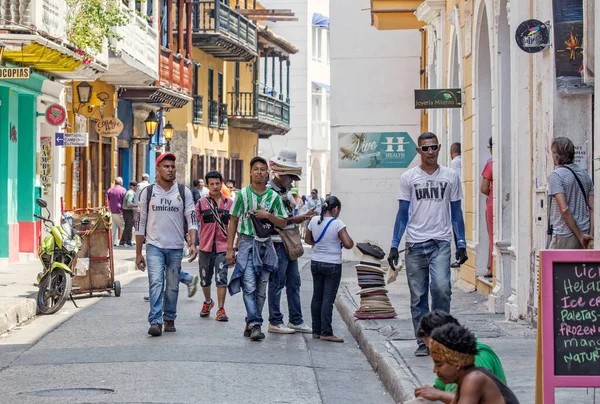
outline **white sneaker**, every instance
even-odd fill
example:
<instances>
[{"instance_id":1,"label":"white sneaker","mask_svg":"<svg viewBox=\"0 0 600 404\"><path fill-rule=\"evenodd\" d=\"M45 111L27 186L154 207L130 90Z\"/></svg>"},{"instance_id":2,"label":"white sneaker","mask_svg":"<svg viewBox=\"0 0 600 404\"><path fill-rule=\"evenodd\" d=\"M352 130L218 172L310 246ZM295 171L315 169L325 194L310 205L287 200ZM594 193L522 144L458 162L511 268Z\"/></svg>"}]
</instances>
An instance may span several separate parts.
<instances>
[{"instance_id":1,"label":"white sneaker","mask_svg":"<svg viewBox=\"0 0 600 404\"><path fill-rule=\"evenodd\" d=\"M298 325L295 325L289 322L288 321L287 327L294 330L295 332L306 333L312 333L312 328L307 325L304 322Z\"/></svg>"},{"instance_id":2,"label":"white sneaker","mask_svg":"<svg viewBox=\"0 0 600 404\"><path fill-rule=\"evenodd\" d=\"M193 278L192 282L188 286L188 297L190 297L190 298L194 296L197 290L198 280L199 279L197 275L194 275Z\"/></svg>"},{"instance_id":3,"label":"white sneaker","mask_svg":"<svg viewBox=\"0 0 600 404\"><path fill-rule=\"evenodd\" d=\"M287 334L291 334L295 333L295 330L291 328L284 326L284 324L280 324L276 325L269 324L268 328L268 332L271 333Z\"/></svg>"}]
</instances>

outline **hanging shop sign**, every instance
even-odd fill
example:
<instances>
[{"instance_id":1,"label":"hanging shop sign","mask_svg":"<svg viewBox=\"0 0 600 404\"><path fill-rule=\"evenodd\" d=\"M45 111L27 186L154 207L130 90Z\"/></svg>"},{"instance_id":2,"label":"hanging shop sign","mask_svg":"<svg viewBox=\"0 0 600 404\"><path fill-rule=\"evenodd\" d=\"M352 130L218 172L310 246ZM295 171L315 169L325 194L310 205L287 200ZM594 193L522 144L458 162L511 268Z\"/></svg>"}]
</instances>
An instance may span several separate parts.
<instances>
[{"instance_id":1,"label":"hanging shop sign","mask_svg":"<svg viewBox=\"0 0 600 404\"><path fill-rule=\"evenodd\" d=\"M407 168L416 156L416 145L414 141L407 132L375 132L373 133L340 133L338 140L339 145L338 164L338 168Z\"/></svg>"},{"instance_id":2,"label":"hanging shop sign","mask_svg":"<svg viewBox=\"0 0 600 404\"><path fill-rule=\"evenodd\" d=\"M531 19L523 22L516 28L515 37L516 41L520 49L528 53L536 53L540 52L550 45L550 32L547 24L535 19Z\"/></svg>"},{"instance_id":3,"label":"hanging shop sign","mask_svg":"<svg viewBox=\"0 0 600 404\"><path fill-rule=\"evenodd\" d=\"M30 77L30 67L19 67L15 68L7 67L0 67L0 80L29 79Z\"/></svg>"},{"instance_id":4,"label":"hanging shop sign","mask_svg":"<svg viewBox=\"0 0 600 404\"><path fill-rule=\"evenodd\" d=\"M462 93L461 89L426 89L424 90L415 90L415 109L431 109L454 108L462 108Z\"/></svg>"},{"instance_id":5,"label":"hanging shop sign","mask_svg":"<svg viewBox=\"0 0 600 404\"><path fill-rule=\"evenodd\" d=\"M41 154L39 170L41 184L43 188L43 195L46 196L50 194L52 183L52 137L41 137L40 142Z\"/></svg>"},{"instance_id":6,"label":"hanging shop sign","mask_svg":"<svg viewBox=\"0 0 600 404\"><path fill-rule=\"evenodd\" d=\"M89 143L88 133L55 133L55 146L60 147L88 147Z\"/></svg>"},{"instance_id":7,"label":"hanging shop sign","mask_svg":"<svg viewBox=\"0 0 600 404\"><path fill-rule=\"evenodd\" d=\"M45 116L47 123L54 126L59 126L63 124L66 118L66 112L65 108L57 104L53 104L46 109Z\"/></svg>"},{"instance_id":8,"label":"hanging shop sign","mask_svg":"<svg viewBox=\"0 0 600 404\"><path fill-rule=\"evenodd\" d=\"M114 137L119 136L123 129L123 123L119 119L115 117L109 118L104 118L98 121L95 126L96 132L100 135L106 137Z\"/></svg>"},{"instance_id":9,"label":"hanging shop sign","mask_svg":"<svg viewBox=\"0 0 600 404\"><path fill-rule=\"evenodd\" d=\"M598 349L598 336L600 332L600 298L598 294L600 287L600 252L592 250L544 250L539 253L542 266L540 270L541 304L538 315L541 320L538 324L538 335L542 336L542 351L538 350L538 363L541 359L542 374L537 373L537 381L542 376L543 404L555 404L555 388L600 387L600 353Z\"/></svg>"}]
</instances>

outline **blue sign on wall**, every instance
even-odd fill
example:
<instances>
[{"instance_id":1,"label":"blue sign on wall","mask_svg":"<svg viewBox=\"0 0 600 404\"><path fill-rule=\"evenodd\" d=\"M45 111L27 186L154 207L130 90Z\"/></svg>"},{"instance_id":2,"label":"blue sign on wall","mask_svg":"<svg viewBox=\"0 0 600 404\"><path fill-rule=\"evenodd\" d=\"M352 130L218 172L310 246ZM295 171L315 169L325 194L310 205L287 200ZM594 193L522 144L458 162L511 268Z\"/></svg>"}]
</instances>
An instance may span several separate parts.
<instances>
[{"instance_id":1,"label":"blue sign on wall","mask_svg":"<svg viewBox=\"0 0 600 404\"><path fill-rule=\"evenodd\" d=\"M416 144L407 132L373 132L369 133L339 133L338 168L408 168L416 155Z\"/></svg>"}]
</instances>

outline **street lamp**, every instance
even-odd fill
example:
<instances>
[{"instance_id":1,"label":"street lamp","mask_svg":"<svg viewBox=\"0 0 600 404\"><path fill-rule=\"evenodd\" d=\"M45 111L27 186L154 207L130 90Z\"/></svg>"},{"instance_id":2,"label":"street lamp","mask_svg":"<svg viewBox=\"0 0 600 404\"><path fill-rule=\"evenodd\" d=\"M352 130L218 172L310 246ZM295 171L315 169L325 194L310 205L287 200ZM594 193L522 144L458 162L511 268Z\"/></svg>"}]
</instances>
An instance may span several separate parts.
<instances>
[{"instance_id":1,"label":"street lamp","mask_svg":"<svg viewBox=\"0 0 600 404\"><path fill-rule=\"evenodd\" d=\"M151 140L155 133L159 122L154 112L155 111L151 111L145 121L144 121L146 129L147 135L150 139Z\"/></svg>"},{"instance_id":2,"label":"street lamp","mask_svg":"<svg viewBox=\"0 0 600 404\"><path fill-rule=\"evenodd\" d=\"M6 44L0 40L0 62L2 62L4 51L6 47Z\"/></svg>"},{"instance_id":3,"label":"street lamp","mask_svg":"<svg viewBox=\"0 0 600 404\"><path fill-rule=\"evenodd\" d=\"M170 151L170 142L174 134L174 128L171 124L169 120L168 123L164 126L163 131L164 136L166 141L166 151Z\"/></svg>"},{"instance_id":4,"label":"street lamp","mask_svg":"<svg viewBox=\"0 0 600 404\"><path fill-rule=\"evenodd\" d=\"M85 104L89 102L90 100L91 95L92 87L88 82L84 81L79 84L78 84L76 88L78 97L80 104Z\"/></svg>"}]
</instances>

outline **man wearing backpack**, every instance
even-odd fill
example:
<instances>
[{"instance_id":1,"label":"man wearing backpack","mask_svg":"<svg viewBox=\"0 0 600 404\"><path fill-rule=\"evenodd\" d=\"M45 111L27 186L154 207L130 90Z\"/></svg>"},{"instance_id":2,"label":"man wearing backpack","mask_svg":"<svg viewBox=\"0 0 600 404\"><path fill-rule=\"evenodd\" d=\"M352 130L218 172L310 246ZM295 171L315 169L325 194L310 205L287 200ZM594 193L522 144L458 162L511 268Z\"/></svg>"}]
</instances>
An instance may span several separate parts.
<instances>
[{"instance_id":1,"label":"man wearing backpack","mask_svg":"<svg viewBox=\"0 0 600 404\"><path fill-rule=\"evenodd\" d=\"M196 259L196 247L194 242L197 231L197 223L192 193L187 187L176 183L175 155L168 153L157 156L156 163L157 178L155 184L146 187L140 196L140 214L136 229L136 264L139 270L146 271L146 262L142 253L142 245L145 237L147 246L146 250L149 282L150 312L148 318L150 325L148 332L151 336L160 336L164 327L164 332L176 332L175 323L181 262L186 241L184 233L185 226L188 230L189 263Z\"/></svg>"},{"instance_id":2,"label":"man wearing backpack","mask_svg":"<svg viewBox=\"0 0 600 404\"><path fill-rule=\"evenodd\" d=\"M593 214L594 196L592 180L588 174L574 162L575 154L574 144L568 137L558 137L553 140L551 147L554 163L556 167L549 177L548 194L550 198L549 212L550 216L548 234L552 237L550 249L593 249L593 231L594 227Z\"/></svg>"}]
</instances>

